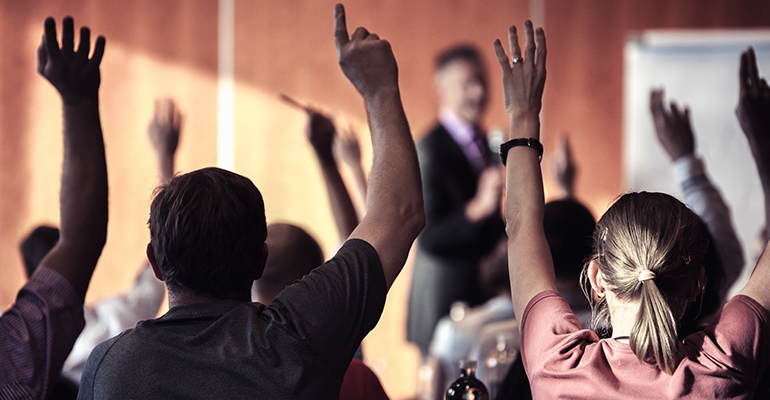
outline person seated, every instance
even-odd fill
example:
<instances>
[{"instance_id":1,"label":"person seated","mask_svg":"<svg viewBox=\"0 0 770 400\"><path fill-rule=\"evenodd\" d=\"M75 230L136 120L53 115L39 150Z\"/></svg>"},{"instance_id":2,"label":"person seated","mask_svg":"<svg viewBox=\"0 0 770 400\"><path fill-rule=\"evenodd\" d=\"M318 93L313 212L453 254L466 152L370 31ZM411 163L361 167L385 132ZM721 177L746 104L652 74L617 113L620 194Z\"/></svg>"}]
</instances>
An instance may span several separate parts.
<instances>
[{"instance_id":1,"label":"person seated","mask_svg":"<svg viewBox=\"0 0 770 400\"><path fill-rule=\"evenodd\" d=\"M91 56L90 30L86 27L80 28L80 42L78 48L74 49L74 24L72 18L66 17L63 21L61 48L57 40L55 21L51 18L45 19L43 40L38 50L38 73L51 83L60 95L62 101L64 152L60 197L60 234L56 243L39 262L39 266L19 292L14 304L0 318L0 398L19 398L42 399L49 395L60 376L62 366L84 325L83 306L85 295L93 272L106 240L108 212L108 188L104 146L99 115L100 66L106 42L101 36L96 39Z\"/></svg>"},{"instance_id":2,"label":"person seated","mask_svg":"<svg viewBox=\"0 0 770 400\"><path fill-rule=\"evenodd\" d=\"M248 178L217 168L206 168L175 177L168 185L159 189L150 207L150 240L146 253L157 277L165 281L169 295L169 311L158 319L140 322L135 328L97 346L89 357L81 382L79 398L265 398L298 399L339 398L343 377L361 340L375 326L383 310L386 294L405 262L410 248L425 222L416 152L400 98L396 60L388 42L361 27L348 35L343 5L335 6L335 38L338 61L343 72L363 97L370 124L374 155L368 194L366 215L334 257L282 291L269 306L250 302L252 282L261 276L268 256L265 210L260 192Z\"/></svg>"},{"instance_id":3,"label":"person seated","mask_svg":"<svg viewBox=\"0 0 770 400\"><path fill-rule=\"evenodd\" d=\"M252 298L257 302L269 306L282 291L296 281L301 279L324 262L324 257L320 245L311 235L301 228L295 225L282 223L275 223L267 226L267 237L266 242L270 250L262 276L254 282L252 289ZM341 388L340 400L371 399L389 399L379 380L372 370L359 359L354 358L345 374Z\"/></svg>"},{"instance_id":4,"label":"person seated","mask_svg":"<svg viewBox=\"0 0 770 400\"><path fill-rule=\"evenodd\" d=\"M523 58L515 26L508 30L512 65L499 40L494 43L503 74L506 109L511 120L510 141L501 146L501 155L507 158L505 207L513 307L520 320L522 360L535 398L750 398L761 375L770 363L768 325L770 302L770 251L766 251L744 289L723 307L722 311L705 330L678 339L677 325L688 303L696 298L705 284L704 260L708 246L705 227L697 215L671 196L660 193L629 193L619 198L598 221L594 237L593 254L585 269L587 295L593 293L601 300L594 305L596 315L610 315L611 338L601 339L592 331L583 329L568 304L557 292L551 257L543 230L543 186L540 172L539 117L545 80L546 44L543 29L535 31L529 21L525 23L525 50ZM760 173L766 200L770 197L770 123L755 130L744 127ZM770 91L748 64L751 56L743 56L740 78L747 78L741 85L740 119L746 103L754 105L753 97L762 94L765 104L770 104ZM767 122L770 108L750 110L753 116L760 115Z\"/></svg>"}]
</instances>

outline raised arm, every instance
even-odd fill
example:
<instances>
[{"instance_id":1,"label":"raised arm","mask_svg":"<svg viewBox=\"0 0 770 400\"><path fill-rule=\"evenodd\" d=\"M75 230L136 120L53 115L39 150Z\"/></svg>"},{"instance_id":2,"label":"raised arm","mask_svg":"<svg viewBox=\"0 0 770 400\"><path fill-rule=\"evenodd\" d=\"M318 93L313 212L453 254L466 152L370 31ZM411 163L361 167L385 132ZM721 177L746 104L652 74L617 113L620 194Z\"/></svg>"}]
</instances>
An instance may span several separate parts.
<instances>
[{"instance_id":1,"label":"raised arm","mask_svg":"<svg viewBox=\"0 0 770 400\"><path fill-rule=\"evenodd\" d=\"M350 237L364 239L375 248L380 258L389 288L403 267L412 244L424 225L424 213L420 175L414 144L400 98L397 65L389 43L361 27L357 28L352 35L348 35L344 7L338 3L335 7L335 37L338 59L341 69L363 97L370 127L373 151L373 160L367 199L367 213Z\"/></svg>"},{"instance_id":2,"label":"raised arm","mask_svg":"<svg viewBox=\"0 0 770 400\"><path fill-rule=\"evenodd\" d=\"M707 271L710 275L708 283L718 289L719 298L724 298L743 270L744 262L742 246L733 225L730 209L725 201L706 173L704 162L695 155L696 142L690 119L689 109L685 107L681 110L673 100L667 108L664 99L664 89L651 90L650 101L650 108L657 138L673 163L688 205L706 224L720 259L721 271Z\"/></svg>"},{"instance_id":3,"label":"raised arm","mask_svg":"<svg viewBox=\"0 0 770 400\"><path fill-rule=\"evenodd\" d=\"M333 215L337 226L340 242L348 238L358 224L358 217L350 196L339 171L337 162L333 152L333 143L336 136L335 126L331 119L316 110L305 108L308 114L308 122L306 128L306 136L313 147L321 168L329 197Z\"/></svg>"},{"instance_id":4,"label":"raised arm","mask_svg":"<svg viewBox=\"0 0 770 400\"><path fill-rule=\"evenodd\" d=\"M749 146L756 163L764 195L765 213L765 220L766 226L770 226L770 89L765 79L759 76L754 50L750 48L741 55L739 78L739 103L736 109L736 114L740 124L748 140ZM770 310L770 291L766 288L770 287L770 252L766 247L747 284L740 293L751 297L761 304L766 310Z\"/></svg>"},{"instance_id":5,"label":"raised arm","mask_svg":"<svg viewBox=\"0 0 770 400\"><path fill-rule=\"evenodd\" d=\"M525 21L525 46L523 60L515 26L509 27L508 36L513 66L509 60L499 40L495 41L494 47L503 72L503 82L506 110L510 119L509 141L519 139L534 139L508 143L523 143L507 150L505 202L506 231L508 236L508 256L513 305L515 314L521 317L526 306L535 295L546 290L556 290L553 263L544 232L544 195L540 159L542 153L536 149L540 135L540 124L539 115L546 74L546 45L544 32L541 27L534 33L531 21Z\"/></svg>"},{"instance_id":6,"label":"raised arm","mask_svg":"<svg viewBox=\"0 0 770 400\"><path fill-rule=\"evenodd\" d=\"M366 199L367 183L367 177L362 165L360 145L359 146L358 136L351 125L346 129L338 130L335 138L334 147L334 151L337 159L342 161L347 164L353 174L357 189L364 203Z\"/></svg>"},{"instance_id":7,"label":"raised arm","mask_svg":"<svg viewBox=\"0 0 770 400\"><path fill-rule=\"evenodd\" d=\"M152 144L156 154L158 170L163 184L167 184L172 178L175 172L175 156L179 141L180 135L182 117L173 99L166 98L155 100L153 117L148 126L148 135Z\"/></svg>"},{"instance_id":8,"label":"raised arm","mask_svg":"<svg viewBox=\"0 0 770 400\"><path fill-rule=\"evenodd\" d=\"M89 282L106 240L108 213L108 187L104 147L99 112L98 90L100 83L100 65L106 41L101 36L96 39L93 54L90 59L90 30L84 26L80 31L80 45L74 52L73 18L68 17L63 20L62 44L60 49L57 39L55 23L52 18L46 19L43 40L38 50L38 72L50 82L60 94L63 105L63 119L64 157L60 199L60 238L56 245L42 260L40 264L58 272L70 282L81 298L85 297Z\"/></svg>"}]
</instances>

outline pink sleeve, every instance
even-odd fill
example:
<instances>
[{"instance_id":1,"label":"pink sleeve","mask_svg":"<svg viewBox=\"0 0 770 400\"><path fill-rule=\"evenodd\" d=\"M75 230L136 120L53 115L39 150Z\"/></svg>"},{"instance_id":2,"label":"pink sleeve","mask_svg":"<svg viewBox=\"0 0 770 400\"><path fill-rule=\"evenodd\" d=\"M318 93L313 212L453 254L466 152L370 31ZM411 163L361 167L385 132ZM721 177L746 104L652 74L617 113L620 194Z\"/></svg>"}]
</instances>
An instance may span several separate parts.
<instances>
[{"instance_id":1,"label":"pink sleeve","mask_svg":"<svg viewBox=\"0 0 770 400\"><path fill-rule=\"evenodd\" d=\"M13 306L0 317L0 392L0 398L42 398L57 380L64 362L85 323L83 315L83 303L69 282L56 271L41 266L35 272L28 282L19 292Z\"/></svg>"},{"instance_id":2,"label":"pink sleeve","mask_svg":"<svg viewBox=\"0 0 770 400\"><path fill-rule=\"evenodd\" d=\"M770 332L768 332L768 311L748 296L738 295L727 303L704 332L692 334L685 339L685 347L692 351L700 350L699 363L716 368L726 368L739 371L755 384L770 364Z\"/></svg>"},{"instance_id":3,"label":"pink sleeve","mask_svg":"<svg viewBox=\"0 0 770 400\"><path fill-rule=\"evenodd\" d=\"M580 323L571 310L567 302L556 291L544 291L533 297L525 308L521 321L521 356L527 374L531 376L531 371L541 365L553 349L569 335L582 329Z\"/></svg>"}]
</instances>

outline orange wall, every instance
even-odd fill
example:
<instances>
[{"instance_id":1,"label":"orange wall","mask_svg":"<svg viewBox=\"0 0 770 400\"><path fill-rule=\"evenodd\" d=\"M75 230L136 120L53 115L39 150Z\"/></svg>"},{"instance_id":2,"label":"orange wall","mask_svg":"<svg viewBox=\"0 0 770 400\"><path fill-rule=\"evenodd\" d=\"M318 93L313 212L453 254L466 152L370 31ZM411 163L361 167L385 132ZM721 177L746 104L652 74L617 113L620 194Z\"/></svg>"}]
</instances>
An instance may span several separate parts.
<instances>
[{"instance_id":1,"label":"orange wall","mask_svg":"<svg viewBox=\"0 0 770 400\"><path fill-rule=\"evenodd\" d=\"M24 280L16 247L21 236L37 223L58 221L57 197L61 165L60 106L54 90L35 73L35 53L45 16L73 15L76 25L85 24L108 39L102 70L102 114L110 178L110 222L108 242L92 282L88 302L126 288L143 261L148 206L156 179L154 160L145 132L155 96L174 96L185 115L177 169L187 171L216 163L218 6L216 0L52 1L0 1L0 168L0 275L0 307L8 307ZM328 255L338 243L319 171L303 135L304 114L278 101L279 92L331 111L357 128L364 143L367 139L362 101L336 65L332 35L332 0L236 1L235 29L235 170L252 178L264 194L269 222L288 221L302 225L318 238ZM645 28L770 27L770 3L763 0L716 1L696 0L531 0L534 5L545 1L545 26L549 44L548 73L544 104L543 134L546 150L545 164L559 134L569 133L579 167L577 191L598 216L623 189L621 152L622 102L622 49L628 33ZM493 0L373 1L355 0L346 3L350 31L361 24L390 41L399 62L403 101L416 139L434 122L436 108L431 79L434 54L457 41L474 43L485 53L490 85L490 103L485 126L507 126L499 83L501 79L492 48L493 39L504 36L507 24L521 24L529 15L530 0ZM392 398L405 398L414 395L418 353L404 342L404 312L411 270L409 264L391 291L381 322L364 343L367 359L377 370ZM366 142L364 159L370 159Z\"/></svg>"}]
</instances>

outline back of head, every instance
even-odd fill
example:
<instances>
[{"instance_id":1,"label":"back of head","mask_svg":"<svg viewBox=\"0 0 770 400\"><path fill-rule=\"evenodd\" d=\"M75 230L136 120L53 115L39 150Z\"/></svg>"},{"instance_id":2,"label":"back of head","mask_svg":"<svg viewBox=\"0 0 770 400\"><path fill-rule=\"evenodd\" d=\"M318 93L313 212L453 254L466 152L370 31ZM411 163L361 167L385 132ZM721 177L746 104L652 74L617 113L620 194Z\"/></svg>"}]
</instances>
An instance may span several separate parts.
<instances>
[{"instance_id":1,"label":"back of head","mask_svg":"<svg viewBox=\"0 0 770 400\"><path fill-rule=\"evenodd\" d=\"M577 287L584 262L592 253L592 237L595 230L596 223L592 214L584 205L572 199L563 199L546 203L544 210L544 230L553 260L556 280L574 284Z\"/></svg>"},{"instance_id":2,"label":"back of head","mask_svg":"<svg viewBox=\"0 0 770 400\"><path fill-rule=\"evenodd\" d=\"M32 230L23 240L20 245L20 248L27 277L31 277L46 254L55 246L59 239L59 229L55 227L41 225Z\"/></svg>"},{"instance_id":3,"label":"back of head","mask_svg":"<svg viewBox=\"0 0 770 400\"><path fill-rule=\"evenodd\" d=\"M287 286L306 275L324 262L324 256L320 246L314 238L303 229L295 225L279 223L281 224L272 224L267 227L267 241L269 253L263 274L254 284L254 296L257 301L268 304Z\"/></svg>"},{"instance_id":4,"label":"back of head","mask_svg":"<svg viewBox=\"0 0 770 400\"><path fill-rule=\"evenodd\" d=\"M656 363L662 371L671 374L676 366L677 334L677 325L693 292L697 294L704 283L703 265L708 244L705 227L698 216L679 201L666 194L641 192L623 195L605 214L598 223L594 235L594 254L607 289L612 291L618 300L627 303L639 302L638 316L629 338L631 348L639 359ZM606 297L595 306L595 313L607 315ZM584 278L584 290L590 294L590 285L586 288Z\"/></svg>"},{"instance_id":5,"label":"back of head","mask_svg":"<svg viewBox=\"0 0 770 400\"><path fill-rule=\"evenodd\" d=\"M152 203L149 222L152 244L158 266L163 275L169 290L177 290L220 298L228 298L236 295L248 297L254 277L259 275L257 268L261 267L266 231L265 211L262 196L254 184L247 178L219 168L206 168L175 177L168 185L159 189Z\"/></svg>"}]
</instances>

